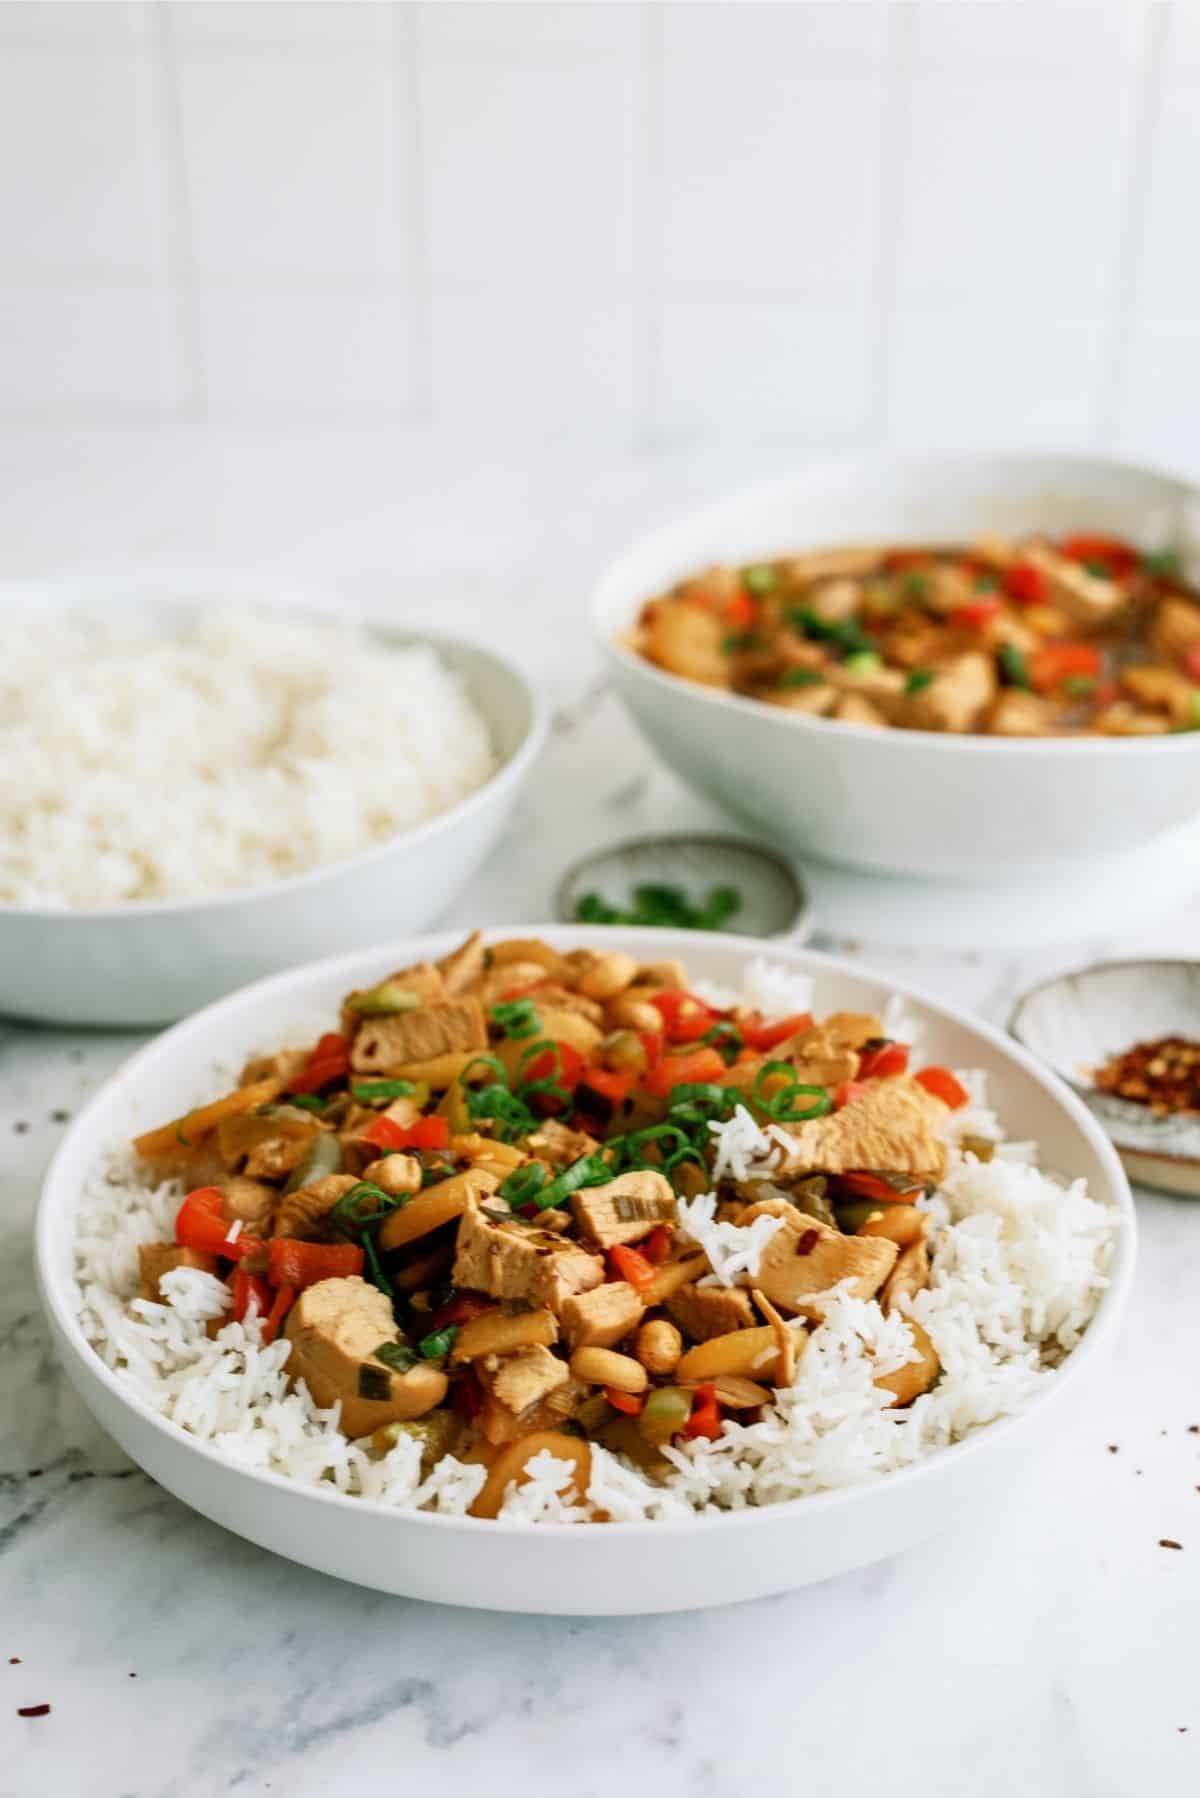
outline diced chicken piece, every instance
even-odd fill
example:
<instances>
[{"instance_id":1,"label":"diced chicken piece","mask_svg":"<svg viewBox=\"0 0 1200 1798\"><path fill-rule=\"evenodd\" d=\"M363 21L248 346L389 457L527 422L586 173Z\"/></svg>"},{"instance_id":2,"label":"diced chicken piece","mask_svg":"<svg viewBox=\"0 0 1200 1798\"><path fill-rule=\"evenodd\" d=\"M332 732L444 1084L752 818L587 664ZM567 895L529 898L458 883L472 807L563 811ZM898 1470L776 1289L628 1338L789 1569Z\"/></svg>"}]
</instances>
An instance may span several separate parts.
<instances>
[{"instance_id":1,"label":"diced chicken piece","mask_svg":"<svg viewBox=\"0 0 1200 1798\"><path fill-rule=\"evenodd\" d=\"M1017 558L1017 549L1011 540L995 533L985 533L976 538L971 546L971 557L976 561L981 562L998 571L1006 570Z\"/></svg>"},{"instance_id":2,"label":"diced chicken piece","mask_svg":"<svg viewBox=\"0 0 1200 1798\"><path fill-rule=\"evenodd\" d=\"M805 596L805 603L819 618L830 623L844 622L856 614L861 603L862 589L859 581L846 577L840 577L826 581L815 587Z\"/></svg>"},{"instance_id":3,"label":"diced chicken piece","mask_svg":"<svg viewBox=\"0 0 1200 1798\"><path fill-rule=\"evenodd\" d=\"M848 546L848 547L809 552L789 558L785 565L785 573L790 582L801 584L825 578L844 577L860 577L878 570L885 552L878 546Z\"/></svg>"},{"instance_id":4,"label":"diced chicken piece","mask_svg":"<svg viewBox=\"0 0 1200 1798\"><path fill-rule=\"evenodd\" d=\"M784 1161L784 1172L845 1172L860 1169L878 1169L917 1174L936 1180L943 1176L947 1154L938 1134L948 1108L917 1081L904 1075L870 1082L866 1093L825 1117L784 1127L793 1144Z\"/></svg>"},{"instance_id":5,"label":"diced chicken piece","mask_svg":"<svg viewBox=\"0 0 1200 1798\"><path fill-rule=\"evenodd\" d=\"M605 1184L577 1191L570 1196L571 1210L582 1233L601 1249L638 1241L646 1236L660 1223L674 1219L677 1214L676 1198L669 1181L654 1170L640 1170L621 1175Z\"/></svg>"},{"instance_id":6,"label":"diced chicken piece","mask_svg":"<svg viewBox=\"0 0 1200 1798\"><path fill-rule=\"evenodd\" d=\"M717 687L728 687L730 683L730 659L722 650L727 627L716 611L684 600L667 599L654 602L647 610L643 626L645 655L668 671L693 681Z\"/></svg>"},{"instance_id":7,"label":"diced chicken piece","mask_svg":"<svg viewBox=\"0 0 1200 1798\"><path fill-rule=\"evenodd\" d=\"M882 638L882 648L888 663L910 670L931 667L945 654L950 639L946 627L923 614L905 611L889 622Z\"/></svg>"},{"instance_id":8,"label":"diced chicken piece","mask_svg":"<svg viewBox=\"0 0 1200 1798\"><path fill-rule=\"evenodd\" d=\"M969 650L950 658L935 672L932 681L917 692L905 696L904 721L913 728L960 733L972 731L997 693L997 680L992 657L980 651Z\"/></svg>"},{"instance_id":9,"label":"diced chicken piece","mask_svg":"<svg viewBox=\"0 0 1200 1798\"><path fill-rule=\"evenodd\" d=\"M932 611L944 616L972 602L976 597L971 577L962 567L936 564L913 572L921 584L920 591L922 603Z\"/></svg>"},{"instance_id":10,"label":"diced chicken piece","mask_svg":"<svg viewBox=\"0 0 1200 1798\"><path fill-rule=\"evenodd\" d=\"M1183 657L1189 649L1200 646L1200 604L1169 594L1157 607L1151 632L1151 647L1159 654L1171 657Z\"/></svg>"},{"instance_id":11,"label":"diced chicken piece","mask_svg":"<svg viewBox=\"0 0 1200 1798\"><path fill-rule=\"evenodd\" d=\"M192 1268L215 1275L219 1272L219 1264L216 1257L172 1243L152 1242L138 1245L139 1278L139 1297L155 1302L163 1302L159 1282L164 1275L182 1267Z\"/></svg>"},{"instance_id":12,"label":"diced chicken piece","mask_svg":"<svg viewBox=\"0 0 1200 1798\"><path fill-rule=\"evenodd\" d=\"M877 668L859 670L844 664L835 664L828 669L828 680L844 693L852 693L867 699L886 714L890 716L905 695L906 677L900 670L885 666Z\"/></svg>"},{"instance_id":13,"label":"diced chicken piece","mask_svg":"<svg viewBox=\"0 0 1200 1798\"><path fill-rule=\"evenodd\" d=\"M1115 736L1144 736L1166 734L1170 728L1169 720L1161 713L1144 711L1127 701L1122 700L1112 703L1093 717L1093 728L1100 733Z\"/></svg>"},{"instance_id":14,"label":"diced chicken piece","mask_svg":"<svg viewBox=\"0 0 1200 1798\"><path fill-rule=\"evenodd\" d=\"M860 1065L860 1056L835 1030L822 1026L801 1033L785 1041L771 1052L773 1058L792 1062L802 1083L834 1087L857 1077Z\"/></svg>"},{"instance_id":15,"label":"diced chicken piece","mask_svg":"<svg viewBox=\"0 0 1200 1798\"><path fill-rule=\"evenodd\" d=\"M833 714L839 721L875 727L887 727L889 722L882 712L871 700L860 694L848 693L840 699Z\"/></svg>"},{"instance_id":16,"label":"diced chicken piece","mask_svg":"<svg viewBox=\"0 0 1200 1798\"><path fill-rule=\"evenodd\" d=\"M809 1032L792 1040L798 1051L810 1056L827 1055L846 1047L857 1049L884 1036L882 1019L877 1014L861 1014L841 1010L829 1015Z\"/></svg>"},{"instance_id":17,"label":"diced chicken piece","mask_svg":"<svg viewBox=\"0 0 1200 1798\"><path fill-rule=\"evenodd\" d=\"M337 1201L359 1182L355 1175L334 1174L326 1176L280 1197L275 1214L275 1236L315 1240L323 1235L325 1222Z\"/></svg>"},{"instance_id":18,"label":"diced chicken piece","mask_svg":"<svg viewBox=\"0 0 1200 1798\"><path fill-rule=\"evenodd\" d=\"M1197 685L1181 672L1174 669L1150 666L1132 666L1124 669L1120 676L1120 684L1140 706L1164 711L1175 725L1190 725L1197 721L1195 710Z\"/></svg>"},{"instance_id":19,"label":"diced chicken piece","mask_svg":"<svg viewBox=\"0 0 1200 1798\"><path fill-rule=\"evenodd\" d=\"M280 1180L293 1172L304 1159L313 1139L311 1130L303 1136L282 1131L277 1134L263 1136L247 1150L243 1164L244 1176L257 1180ZM241 1156L233 1158L234 1164Z\"/></svg>"},{"instance_id":20,"label":"diced chicken piece","mask_svg":"<svg viewBox=\"0 0 1200 1798\"><path fill-rule=\"evenodd\" d=\"M584 1131L572 1129L553 1118L541 1122L535 1133L526 1139L530 1153L556 1167L565 1167L593 1153L600 1146L598 1140Z\"/></svg>"},{"instance_id":21,"label":"diced chicken piece","mask_svg":"<svg viewBox=\"0 0 1200 1798\"><path fill-rule=\"evenodd\" d=\"M254 1084L271 1076L276 1076L284 1082L285 1090L290 1080L308 1063L310 1051L306 1049L281 1050L273 1055L256 1057L247 1062L239 1078L239 1086Z\"/></svg>"},{"instance_id":22,"label":"diced chicken piece","mask_svg":"<svg viewBox=\"0 0 1200 1798\"><path fill-rule=\"evenodd\" d=\"M566 1299L562 1307L562 1324L564 1336L571 1352L580 1347L611 1347L638 1325L645 1308L642 1300L631 1285L622 1281L609 1281L587 1293Z\"/></svg>"},{"instance_id":23,"label":"diced chicken piece","mask_svg":"<svg viewBox=\"0 0 1200 1798\"><path fill-rule=\"evenodd\" d=\"M348 1437L360 1437L388 1423L420 1417L440 1403L449 1386L445 1374L430 1363L421 1363L401 1374L376 1358L379 1346L398 1340L391 1302L381 1291L357 1276L323 1280L303 1290L289 1314L284 1332L291 1346L286 1369L293 1380L303 1379L317 1405L324 1407L341 1401L341 1428Z\"/></svg>"},{"instance_id":24,"label":"diced chicken piece","mask_svg":"<svg viewBox=\"0 0 1200 1798\"><path fill-rule=\"evenodd\" d=\"M428 1005L397 1015L365 1019L356 1033L351 1052L351 1067L357 1072L384 1076L410 1063L430 1061L447 1054L487 1050L487 1031L483 1008L478 999L473 997Z\"/></svg>"},{"instance_id":25,"label":"diced chicken piece","mask_svg":"<svg viewBox=\"0 0 1200 1798\"><path fill-rule=\"evenodd\" d=\"M484 1404L475 1425L485 1440L494 1445L506 1444L536 1431L557 1429L576 1412L586 1393L586 1388L572 1378L565 1363L551 1358L557 1368L561 1368L563 1377L548 1388L542 1397L517 1413L489 1389L489 1371L482 1363L477 1369L484 1389ZM549 1354L543 1348L538 1354Z\"/></svg>"},{"instance_id":26,"label":"diced chicken piece","mask_svg":"<svg viewBox=\"0 0 1200 1798\"><path fill-rule=\"evenodd\" d=\"M459 1225L453 1274L454 1285L503 1299L522 1301L535 1308L545 1306L558 1314L567 1298L596 1288L604 1280L604 1261L574 1243L560 1239L554 1232L487 1217L472 1199L464 1211Z\"/></svg>"},{"instance_id":27,"label":"diced chicken piece","mask_svg":"<svg viewBox=\"0 0 1200 1798\"><path fill-rule=\"evenodd\" d=\"M1021 737L1050 735L1053 729L1048 701L1040 695L1013 688L1003 690L996 699L986 719L986 729L993 734Z\"/></svg>"},{"instance_id":28,"label":"diced chicken piece","mask_svg":"<svg viewBox=\"0 0 1200 1798\"><path fill-rule=\"evenodd\" d=\"M1033 543L1022 549L1022 560L1037 569L1045 578L1052 602L1078 624L1091 627L1102 624L1118 610L1124 601L1123 590L1110 578L1093 574L1084 566L1044 545Z\"/></svg>"},{"instance_id":29,"label":"diced chicken piece","mask_svg":"<svg viewBox=\"0 0 1200 1798\"><path fill-rule=\"evenodd\" d=\"M262 1237L271 1234L274 1209L279 1197L278 1190L270 1185L255 1179L235 1175L223 1178L220 1182L223 1198L223 1213L230 1222L241 1221L248 1233Z\"/></svg>"},{"instance_id":30,"label":"diced chicken piece","mask_svg":"<svg viewBox=\"0 0 1200 1798\"><path fill-rule=\"evenodd\" d=\"M837 689L827 681L812 685L775 687L762 691L761 698L766 702L777 707L813 716L828 716L832 714L839 699Z\"/></svg>"},{"instance_id":31,"label":"diced chicken piece","mask_svg":"<svg viewBox=\"0 0 1200 1798\"><path fill-rule=\"evenodd\" d=\"M753 1283L779 1311L819 1318L822 1312L810 1301L835 1289L842 1281L849 1280L851 1295L865 1300L873 1297L890 1273L898 1258L898 1246L887 1239L848 1236L818 1221L793 1212L782 1214L781 1226L764 1247Z\"/></svg>"},{"instance_id":32,"label":"diced chicken piece","mask_svg":"<svg viewBox=\"0 0 1200 1798\"><path fill-rule=\"evenodd\" d=\"M895 1310L901 1300L910 1300L930 1285L931 1267L927 1245L923 1237L902 1250L881 1291L880 1302L885 1312Z\"/></svg>"},{"instance_id":33,"label":"diced chicken piece","mask_svg":"<svg viewBox=\"0 0 1200 1798\"><path fill-rule=\"evenodd\" d=\"M605 1015L604 1004L598 1000L555 981L545 981L530 995L539 1019L544 1010L573 1012L598 1028L603 1026Z\"/></svg>"},{"instance_id":34,"label":"diced chicken piece","mask_svg":"<svg viewBox=\"0 0 1200 1798\"><path fill-rule=\"evenodd\" d=\"M740 573L735 567L725 564L714 564L696 574L683 579L674 586L671 596L703 606L722 609L740 594L743 585Z\"/></svg>"},{"instance_id":35,"label":"diced chicken piece","mask_svg":"<svg viewBox=\"0 0 1200 1798\"><path fill-rule=\"evenodd\" d=\"M440 960L437 965L443 980L446 994L453 997L474 985L484 974L487 959L482 932L476 930L456 949Z\"/></svg>"},{"instance_id":36,"label":"diced chicken piece","mask_svg":"<svg viewBox=\"0 0 1200 1798\"><path fill-rule=\"evenodd\" d=\"M685 1286L665 1300L665 1309L687 1338L696 1343L755 1325L756 1319L747 1293L737 1288L699 1286L693 1283Z\"/></svg>"},{"instance_id":37,"label":"diced chicken piece","mask_svg":"<svg viewBox=\"0 0 1200 1798\"><path fill-rule=\"evenodd\" d=\"M546 1347L537 1345L500 1357L491 1357L479 1366L479 1373L486 1390L517 1417L539 1403L555 1388L566 1383L570 1376L566 1362L556 1356Z\"/></svg>"},{"instance_id":38,"label":"diced chicken piece","mask_svg":"<svg viewBox=\"0 0 1200 1798\"><path fill-rule=\"evenodd\" d=\"M391 1196L411 1196L421 1191L423 1171L420 1161L410 1155L394 1152L369 1163L363 1170L362 1179L378 1186Z\"/></svg>"}]
</instances>

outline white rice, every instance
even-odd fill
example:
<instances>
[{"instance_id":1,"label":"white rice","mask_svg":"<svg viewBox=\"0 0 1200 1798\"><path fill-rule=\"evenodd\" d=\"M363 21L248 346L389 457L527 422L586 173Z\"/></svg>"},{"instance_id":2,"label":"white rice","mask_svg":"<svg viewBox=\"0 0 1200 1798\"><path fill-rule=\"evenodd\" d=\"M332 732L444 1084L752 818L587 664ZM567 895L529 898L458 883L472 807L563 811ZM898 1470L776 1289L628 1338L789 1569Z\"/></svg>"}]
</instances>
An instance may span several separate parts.
<instances>
[{"instance_id":1,"label":"white rice","mask_svg":"<svg viewBox=\"0 0 1200 1798\"><path fill-rule=\"evenodd\" d=\"M448 808L482 785L497 766L485 723L456 676L427 648L385 649L359 625L301 620L282 614L217 611L174 636L129 619L52 618L11 637L0 672L0 903L81 907L201 894L270 882L361 851Z\"/></svg>"},{"instance_id":2,"label":"white rice","mask_svg":"<svg viewBox=\"0 0 1200 1798\"><path fill-rule=\"evenodd\" d=\"M976 1135L998 1135L980 1073L963 1073L972 1103L949 1121L951 1170L929 1205L933 1283L910 1307L936 1347L943 1372L932 1389L898 1412L873 1380L917 1357L905 1318L838 1291L826 1302L824 1321L809 1334L794 1387L780 1391L760 1422L725 1422L721 1438L668 1449L672 1471L662 1486L595 1444L586 1503L572 1500L570 1464L544 1452L531 1460L527 1483L509 1488L500 1515L524 1522L581 1522L600 1511L615 1521L662 1520L769 1503L850 1485L899 1469L1028 1403L1082 1338L1108 1283L1120 1223L1116 1211L1091 1199L1081 1179L1067 1185L1036 1168L1029 1145L1005 1145L986 1163L952 1145L966 1114ZM340 1434L337 1407L317 1408L303 1384L288 1387L285 1342L262 1347L257 1318L225 1325L211 1341L204 1325L226 1308L227 1289L211 1276L183 1268L165 1277L166 1304L137 1300L137 1244L171 1237L180 1184L149 1186L125 1148L86 1186L76 1239L78 1305L83 1331L98 1353L161 1416L240 1463L403 1508L463 1515L479 1492L485 1471L447 1456L423 1477L419 1446L406 1438L380 1460ZM709 1196L681 1204L683 1229L710 1252L719 1279L755 1269L768 1233L716 1224ZM732 1166L770 1167L780 1145L743 1112L721 1129L720 1150Z\"/></svg>"}]
</instances>

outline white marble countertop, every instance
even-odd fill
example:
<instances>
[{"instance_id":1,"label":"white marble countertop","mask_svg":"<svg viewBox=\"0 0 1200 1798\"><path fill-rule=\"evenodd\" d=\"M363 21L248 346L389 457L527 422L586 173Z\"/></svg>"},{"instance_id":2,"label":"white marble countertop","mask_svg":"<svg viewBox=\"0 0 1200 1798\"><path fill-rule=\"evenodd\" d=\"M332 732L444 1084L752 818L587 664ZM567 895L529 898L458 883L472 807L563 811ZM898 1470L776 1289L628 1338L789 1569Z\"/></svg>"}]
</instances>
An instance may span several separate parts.
<instances>
[{"instance_id":1,"label":"white marble countertop","mask_svg":"<svg viewBox=\"0 0 1200 1798\"><path fill-rule=\"evenodd\" d=\"M599 1795L619 1787L669 1798L892 1792L932 1798L1172 1798L1200 1791L1200 1684L1194 1631L1200 1608L1200 1432L1200 1205L1141 1195L1142 1258L1133 1306L1113 1374L1030 1473L1019 1504L976 1517L909 1556L783 1598L684 1617L619 1621L515 1618L422 1606L357 1590L263 1554L189 1512L134 1469L88 1419L52 1362L31 1279L30 1230L39 1177L70 1116L138 1038L0 1027L0 1798L202 1798L221 1792L375 1795L418 1788ZM410 615L501 636L523 653L555 694L557 727L510 836L451 916L499 922L547 914L554 876L585 846L645 829L716 818L656 768L598 681L581 614L581 586L601 557L631 531L732 482L719 457L641 465L561 446L517 466L462 470L410 444L224 445L172 439L153 458L115 442L29 442L0 446L0 536L0 575L201 565L273 580L335 581L350 605L391 593ZM891 941L882 904L877 932L848 944L828 918L815 939L1003 1022L1016 993L1047 970L1118 950L1195 951L1200 907L1131 937L1030 952L912 950ZM17 1708L46 1703L49 1716L21 1719Z\"/></svg>"}]
</instances>

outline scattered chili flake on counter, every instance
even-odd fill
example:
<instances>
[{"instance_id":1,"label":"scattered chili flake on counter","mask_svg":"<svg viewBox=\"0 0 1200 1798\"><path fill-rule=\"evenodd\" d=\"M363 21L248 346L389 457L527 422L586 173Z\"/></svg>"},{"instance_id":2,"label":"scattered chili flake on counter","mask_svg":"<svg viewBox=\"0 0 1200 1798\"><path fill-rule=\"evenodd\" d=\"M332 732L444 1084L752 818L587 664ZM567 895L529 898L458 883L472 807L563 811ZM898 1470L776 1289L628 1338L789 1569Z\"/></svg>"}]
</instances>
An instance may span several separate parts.
<instances>
[{"instance_id":1,"label":"scattered chili flake on counter","mask_svg":"<svg viewBox=\"0 0 1200 1798\"><path fill-rule=\"evenodd\" d=\"M22 1717L29 1718L38 1718L50 1714L51 1706L48 1702L34 1705L18 1707L17 1714Z\"/></svg>"},{"instance_id":2,"label":"scattered chili flake on counter","mask_svg":"<svg viewBox=\"0 0 1200 1798\"><path fill-rule=\"evenodd\" d=\"M1164 1538L1159 1540L1159 1546L1167 1549L1178 1550L1182 1550L1183 1545L1179 1542L1172 1539L1168 1539Z\"/></svg>"},{"instance_id":3,"label":"scattered chili flake on counter","mask_svg":"<svg viewBox=\"0 0 1200 1798\"><path fill-rule=\"evenodd\" d=\"M1200 1111L1200 1042L1177 1036L1168 1036L1137 1044L1123 1053L1113 1057L1095 1072L1095 1083L1100 1090L1131 1101L1147 1105L1154 1114L1162 1116L1179 1112Z\"/></svg>"}]
</instances>

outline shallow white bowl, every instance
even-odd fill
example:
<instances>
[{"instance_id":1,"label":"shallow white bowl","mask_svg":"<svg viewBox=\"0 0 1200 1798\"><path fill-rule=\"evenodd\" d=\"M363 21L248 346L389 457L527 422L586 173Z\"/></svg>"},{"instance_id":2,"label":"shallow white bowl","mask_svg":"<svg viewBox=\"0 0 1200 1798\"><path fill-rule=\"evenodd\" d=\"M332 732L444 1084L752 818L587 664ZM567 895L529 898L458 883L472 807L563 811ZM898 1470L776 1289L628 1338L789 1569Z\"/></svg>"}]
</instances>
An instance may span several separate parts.
<instances>
[{"instance_id":1,"label":"shallow white bowl","mask_svg":"<svg viewBox=\"0 0 1200 1798\"><path fill-rule=\"evenodd\" d=\"M126 1452L167 1489L206 1516L254 1542L312 1567L383 1591L462 1605L544 1613L627 1614L695 1608L786 1590L900 1551L974 1510L975 1501L1028 1476L1029 1459L1053 1432L1110 1350L1132 1281L1135 1244L1131 1196L1115 1152L1084 1106L1008 1038L901 988L923 1026L922 1049L933 1060L985 1068L993 1077L994 1101L1014 1136L1039 1140L1045 1167L1087 1177L1094 1196L1118 1207L1123 1224L1113 1280L1082 1343L1032 1405L913 1467L867 1485L751 1511L669 1525L541 1526L409 1514L238 1467L153 1413L90 1349L76 1320L72 1275L73 1223L81 1184L107 1145L180 1112L211 1090L213 1064L237 1061L317 1008L334 1017L341 994L407 962L444 953L457 938L446 934L330 961L264 981L203 1011L144 1048L97 1094L72 1125L47 1175L37 1217L36 1258L40 1289L57 1351L85 1403ZM584 941L628 949L642 960L680 955L696 974L736 984L748 959L764 952L760 940L641 929L513 926L567 948ZM814 977L817 1009L879 1010L893 988L842 963L771 944L771 960Z\"/></svg>"},{"instance_id":2,"label":"shallow white bowl","mask_svg":"<svg viewBox=\"0 0 1200 1798\"><path fill-rule=\"evenodd\" d=\"M320 956L366 945L430 924L455 899L500 836L546 736L544 704L519 668L488 648L427 631L411 632L373 617L360 621L389 646L429 645L463 681L488 726L499 767L482 787L437 816L354 855L275 882L193 899L184 898L73 910L0 904L0 1013L70 1025L145 1026L170 1022L254 979ZM169 596L149 603L127 595L115 602L176 621L194 610L196 601ZM77 606L94 589L56 588L51 604ZM98 593L84 603L98 610Z\"/></svg>"},{"instance_id":3,"label":"shallow white bowl","mask_svg":"<svg viewBox=\"0 0 1200 1798\"><path fill-rule=\"evenodd\" d=\"M1200 1028L1200 961L1144 960L1101 963L1047 980L1025 994L1015 1008L1009 1026L1014 1037L1076 1089L1112 1139L1131 1180L1182 1196L1200 1197L1200 1117L1190 1113L1157 1117L1146 1107L1097 1089L1091 1076L1095 1069L1137 1044L1172 1035L1195 1039Z\"/></svg>"},{"instance_id":4,"label":"shallow white bowl","mask_svg":"<svg viewBox=\"0 0 1200 1798\"><path fill-rule=\"evenodd\" d=\"M644 601L713 561L761 561L790 551L855 542L963 542L981 533L1095 531L1127 536L1148 549L1176 548L1195 579L1200 569L1200 493L1167 476L1123 464L1079 457L972 455L901 458L882 456L834 462L708 510L640 544L606 573L595 596L594 621L618 690L645 737L679 776L792 850L859 867L964 881L1003 879L1142 842L1200 812L1200 732L1138 740L1098 738L1023 740L877 729L810 718L694 684L660 670L621 643Z\"/></svg>"}]
</instances>

